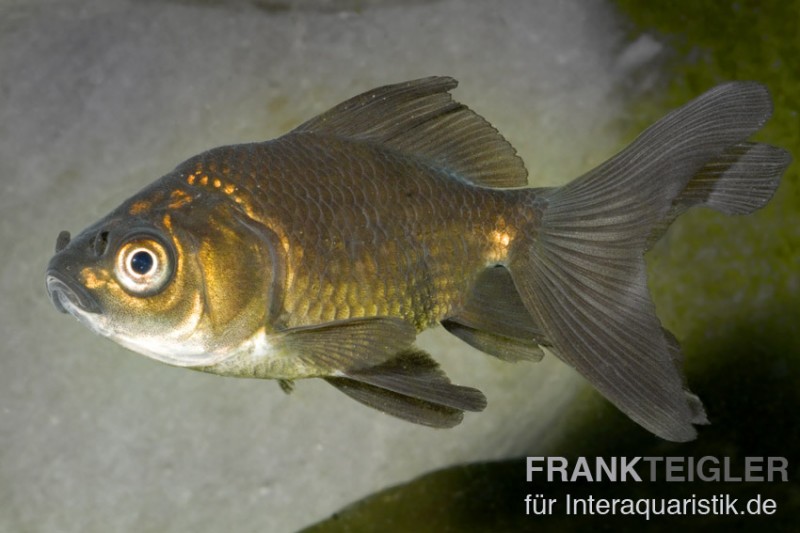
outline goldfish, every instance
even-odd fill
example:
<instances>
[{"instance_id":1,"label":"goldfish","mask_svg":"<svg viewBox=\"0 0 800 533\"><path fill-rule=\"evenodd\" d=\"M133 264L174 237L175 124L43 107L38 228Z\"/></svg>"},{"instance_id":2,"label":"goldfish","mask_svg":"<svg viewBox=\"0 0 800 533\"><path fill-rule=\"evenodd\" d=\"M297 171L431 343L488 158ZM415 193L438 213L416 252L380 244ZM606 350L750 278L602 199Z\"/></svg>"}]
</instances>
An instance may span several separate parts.
<instances>
[{"instance_id":1,"label":"goldfish","mask_svg":"<svg viewBox=\"0 0 800 533\"><path fill-rule=\"evenodd\" d=\"M606 162L560 187L529 187L524 162L493 125L450 95L458 83L450 77L431 77L376 88L342 103L273 140L217 147L184 161L75 237L62 231L46 271L46 289L55 306L100 335L163 363L226 376L275 379L288 393L297 379L321 378L358 402L407 421L434 427L452 427L487 405L485 395L475 388L453 384L432 357L414 344L417 334L438 324L467 344L503 361L539 361L547 351L575 369L600 393L635 422L664 440L685 441L697 437L695 425L708 423L701 400L691 392L682 371L679 341L659 322L647 285L644 254L684 210L701 205L729 215L747 215L768 203L791 159L787 150L747 140L764 125L773 111L769 91L757 82L730 82L717 86L662 118Z\"/></svg>"}]
</instances>

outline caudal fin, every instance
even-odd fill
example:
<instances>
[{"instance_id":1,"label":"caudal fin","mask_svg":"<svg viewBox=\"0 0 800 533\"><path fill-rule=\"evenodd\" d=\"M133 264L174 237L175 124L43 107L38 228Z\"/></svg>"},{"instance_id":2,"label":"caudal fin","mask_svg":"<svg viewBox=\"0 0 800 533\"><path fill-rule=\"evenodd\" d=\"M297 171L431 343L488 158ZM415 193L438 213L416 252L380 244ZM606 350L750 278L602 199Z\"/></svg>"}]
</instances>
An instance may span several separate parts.
<instances>
[{"instance_id":1,"label":"caudal fin","mask_svg":"<svg viewBox=\"0 0 800 533\"><path fill-rule=\"evenodd\" d=\"M771 115L771 100L765 87L751 82L734 82L718 86L671 113L642 133L630 146L595 169L560 188L529 191L531 207L539 213L537 226L515 242L508 266L524 306L531 315L554 353L586 377L601 393L636 422L662 438L677 441L691 440L697 435L693 424L707 423L702 405L686 386L680 368L680 348L671 334L662 328L649 295L643 254L680 212L693 205L704 205L729 214L746 214L764 205L770 199L790 159L788 152L772 146L745 142Z\"/></svg>"}]
</instances>

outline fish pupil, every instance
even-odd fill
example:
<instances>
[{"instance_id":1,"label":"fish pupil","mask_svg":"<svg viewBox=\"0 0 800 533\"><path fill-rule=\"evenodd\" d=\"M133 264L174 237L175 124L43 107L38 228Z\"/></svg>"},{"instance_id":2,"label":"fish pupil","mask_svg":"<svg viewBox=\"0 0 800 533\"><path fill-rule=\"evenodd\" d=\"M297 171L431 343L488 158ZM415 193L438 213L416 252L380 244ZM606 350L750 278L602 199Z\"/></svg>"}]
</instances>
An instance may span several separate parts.
<instances>
[{"instance_id":1,"label":"fish pupil","mask_svg":"<svg viewBox=\"0 0 800 533\"><path fill-rule=\"evenodd\" d=\"M146 275L152 268L154 263L154 259L151 253L146 251L141 250L134 254L131 259L130 264L133 271L140 275Z\"/></svg>"}]
</instances>

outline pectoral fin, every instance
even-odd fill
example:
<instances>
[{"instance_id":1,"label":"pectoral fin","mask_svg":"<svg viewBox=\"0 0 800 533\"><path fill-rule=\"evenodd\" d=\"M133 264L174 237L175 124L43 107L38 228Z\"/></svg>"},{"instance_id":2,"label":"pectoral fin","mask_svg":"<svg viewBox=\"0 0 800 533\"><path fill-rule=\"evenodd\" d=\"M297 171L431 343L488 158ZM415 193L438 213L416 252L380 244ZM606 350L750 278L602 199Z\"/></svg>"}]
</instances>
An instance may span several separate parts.
<instances>
[{"instance_id":1,"label":"pectoral fin","mask_svg":"<svg viewBox=\"0 0 800 533\"><path fill-rule=\"evenodd\" d=\"M314 326L289 329L282 333L275 341L280 347L281 352L287 354L283 363L288 370L281 377L285 379L292 377L314 377L334 375L344 372L352 372L376 366L387 361L412 344L416 336L415 327L404 320L386 317L370 318L336 321ZM290 377L293 368L296 374Z\"/></svg>"},{"instance_id":2,"label":"pectoral fin","mask_svg":"<svg viewBox=\"0 0 800 533\"><path fill-rule=\"evenodd\" d=\"M419 424L435 427L452 427L459 424L463 417L463 411L482 411L487 404L483 394L476 389L453 385L438 365L425 352L411 347L385 363L368 368L324 378L331 384L352 398L366 405L396 417Z\"/></svg>"}]
</instances>

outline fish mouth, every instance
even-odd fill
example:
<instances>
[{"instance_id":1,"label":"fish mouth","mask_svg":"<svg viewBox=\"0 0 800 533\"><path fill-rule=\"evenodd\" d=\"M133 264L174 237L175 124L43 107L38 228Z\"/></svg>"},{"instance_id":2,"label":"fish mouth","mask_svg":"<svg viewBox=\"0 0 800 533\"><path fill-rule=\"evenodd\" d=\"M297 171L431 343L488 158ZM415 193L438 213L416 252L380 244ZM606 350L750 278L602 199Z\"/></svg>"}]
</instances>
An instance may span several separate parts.
<instances>
[{"instance_id":1,"label":"fish mouth","mask_svg":"<svg viewBox=\"0 0 800 533\"><path fill-rule=\"evenodd\" d=\"M99 303L85 288L69 278L64 276L57 271L53 270L49 270L46 275L46 285L48 293L56 308L63 313L67 313L77 316L84 313L98 314L102 313Z\"/></svg>"}]
</instances>

